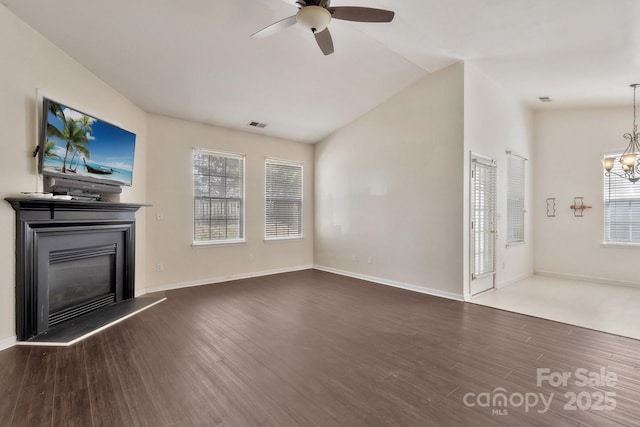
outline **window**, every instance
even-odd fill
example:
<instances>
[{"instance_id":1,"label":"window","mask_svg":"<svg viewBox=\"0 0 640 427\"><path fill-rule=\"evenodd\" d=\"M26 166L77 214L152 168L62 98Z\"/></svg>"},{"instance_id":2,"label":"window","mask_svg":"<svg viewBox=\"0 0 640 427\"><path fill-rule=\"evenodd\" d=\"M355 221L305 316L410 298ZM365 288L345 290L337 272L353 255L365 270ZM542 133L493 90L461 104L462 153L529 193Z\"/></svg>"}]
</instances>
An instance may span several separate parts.
<instances>
[{"instance_id":1,"label":"window","mask_svg":"<svg viewBox=\"0 0 640 427\"><path fill-rule=\"evenodd\" d=\"M507 190L507 244L522 243L525 241L524 233L525 217L525 158L514 154L508 153Z\"/></svg>"},{"instance_id":2,"label":"window","mask_svg":"<svg viewBox=\"0 0 640 427\"><path fill-rule=\"evenodd\" d=\"M194 244L211 243L223 243L244 241L244 156L194 149L193 154L194 204Z\"/></svg>"},{"instance_id":3,"label":"window","mask_svg":"<svg viewBox=\"0 0 640 427\"><path fill-rule=\"evenodd\" d=\"M632 183L626 179L618 176L613 173L604 173L604 243L640 243L640 183ZM620 155L616 156L615 164L619 164Z\"/></svg>"},{"instance_id":4,"label":"window","mask_svg":"<svg viewBox=\"0 0 640 427\"><path fill-rule=\"evenodd\" d=\"M265 239L295 238L302 237L303 229L303 164L267 159L265 163Z\"/></svg>"}]
</instances>

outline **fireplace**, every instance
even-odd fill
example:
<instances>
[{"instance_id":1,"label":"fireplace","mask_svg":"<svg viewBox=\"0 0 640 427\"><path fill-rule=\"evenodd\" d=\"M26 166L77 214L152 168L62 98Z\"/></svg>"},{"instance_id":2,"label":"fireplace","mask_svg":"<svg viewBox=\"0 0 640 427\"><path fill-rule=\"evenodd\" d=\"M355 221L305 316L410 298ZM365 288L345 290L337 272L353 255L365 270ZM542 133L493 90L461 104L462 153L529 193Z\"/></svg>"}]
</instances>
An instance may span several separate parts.
<instances>
[{"instance_id":1,"label":"fireplace","mask_svg":"<svg viewBox=\"0 0 640 427\"><path fill-rule=\"evenodd\" d=\"M118 203L8 198L16 213L16 330L19 341L33 340L48 333L52 328L63 326L86 315L134 298L135 212L143 205Z\"/></svg>"},{"instance_id":2,"label":"fireplace","mask_svg":"<svg viewBox=\"0 0 640 427\"><path fill-rule=\"evenodd\" d=\"M104 246L53 251L49 253L48 271L46 275L48 282L48 324L51 326L116 301L116 265L117 245L112 244Z\"/></svg>"},{"instance_id":3,"label":"fireplace","mask_svg":"<svg viewBox=\"0 0 640 427\"><path fill-rule=\"evenodd\" d=\"M99 308L123 300L124 282L124 254L128 251L124 244L125 236L129 229L128 224L109 228L94 224L85 224L79 229L61 230L54 226L54 231L47 227L38 229L35 233L38 243L34 253L37 258L34 284L37 293L35 306L42 312L37 332L40 333L57 324Z\"/></svg>"}]
</instances>

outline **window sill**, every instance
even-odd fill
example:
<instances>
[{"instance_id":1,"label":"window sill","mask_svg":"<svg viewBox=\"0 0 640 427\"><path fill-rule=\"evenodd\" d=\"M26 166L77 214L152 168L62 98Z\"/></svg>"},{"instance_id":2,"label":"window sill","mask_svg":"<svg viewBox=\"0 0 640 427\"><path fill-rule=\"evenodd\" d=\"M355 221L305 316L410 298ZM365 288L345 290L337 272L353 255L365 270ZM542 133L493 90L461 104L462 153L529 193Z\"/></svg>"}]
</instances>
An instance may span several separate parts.
<instances>
[{"instance_id":1,"label":"window sill","mask_svg":"<svg viewBox=\"0 0 640 427\"><path fill-rule=\"evenodd\" d=\"M603 247L609 247L628 248L640 248L640 243L620 242L604 242L600 244Z\"/></svg>"},{"instance_id":2,"label":"window sill","mask_svg":"<svg viewBox=\"0 0 640 427\"><path fill-rule=\"evenodd\" d=\"M267 243L273 243L290 241L303 240L303 236L295 236L291 237L286 237L268 238L264 238L264 242Z\"/></svg>"},{"instance_id":3,"label":"window sill","mask_svg":"<svg viewBox=\"0 0 640 427\"><path fill-rule=\"evenodd\" d=\"M507 243L506 242L505 247L518 246L525 245L526 243L526 241L520 241L518 242L513 242Z\"/></svg>"},{"instance_id":4,"label":"window sill","mask_svg":"<svg viewBox=\"0 0 640 427\"><path fill-rule=\"evenodd\" d=\"M240 239L236 240L232 240L210 241L200 241L191 243L192 248L196 248L216 246L227 246L242 245L246 243L246 239Z\"/></svg>"}]
</instances>

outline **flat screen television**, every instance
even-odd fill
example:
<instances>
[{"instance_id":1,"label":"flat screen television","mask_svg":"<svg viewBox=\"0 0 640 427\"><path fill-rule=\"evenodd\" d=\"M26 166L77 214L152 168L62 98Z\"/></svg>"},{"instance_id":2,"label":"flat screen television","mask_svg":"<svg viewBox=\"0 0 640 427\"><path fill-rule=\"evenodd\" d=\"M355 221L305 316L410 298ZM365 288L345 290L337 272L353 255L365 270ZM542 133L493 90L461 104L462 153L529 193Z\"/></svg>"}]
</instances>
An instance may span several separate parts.
<instances>
[{"instance_id":1,"label":"flat screen television","mask_svg":"<svg viewBox=\"0 0 640 427\"><path fill-rule=\"evenodd\" d=\"M64 182L64 187L79 189L101 188L106 189L132 185L132 178L136 135L117 126L79 111L47 98L43 98L42 121L39 148L39 170L43 177L55 178L51 182Z\"/></svg>"}]
</instances>

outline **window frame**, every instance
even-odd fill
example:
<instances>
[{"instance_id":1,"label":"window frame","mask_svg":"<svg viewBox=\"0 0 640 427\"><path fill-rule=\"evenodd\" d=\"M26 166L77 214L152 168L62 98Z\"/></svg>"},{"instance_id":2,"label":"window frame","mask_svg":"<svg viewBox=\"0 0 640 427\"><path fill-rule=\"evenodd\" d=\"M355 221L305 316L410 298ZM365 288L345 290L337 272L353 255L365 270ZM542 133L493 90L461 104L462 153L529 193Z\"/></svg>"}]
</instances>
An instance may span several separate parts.
<instances>
[{"instance_id":1,"label":"window frame","mask_svg":"<svg viewBox=\"0 0 640 427\"><path fill-rule=\"evenodd\" d=\"M264 241L267 242L304 239L304 220L305 216L304 209L304 162L281 159L270 157L266 157L264 163L264 175L265 179L264 192ZM300 208L299 230L299 234L278 235L274 236L268 234L268 220L269 196L267 192L268 178L268 165L279 165L292 167L296 167L300 169L300 197L299 204Z\"/></svg>"},{"instance_id":2,"label":"window frame","mask_svg":"<svg viewBox=\"0 0 640 427\"><path fill-rule=\"evenodd\" d=\"M236 153L217 150L193 147L191 156L192 166L192 214L191 218L192 222L192 246L196 247L216 245L242 244L246 242L246 155L241 153ZM241 205L239 226L240 230L240 237L236 238L213 239L205 240L196 240L196 197L197 199L195 180L196 176L195 171L195 157L197 153L203 153L209 155L223 157L229 159L235 159L240 160L242 168L241 179L242 180L240 202ZM226 197L223 199L232 199ZM225 170L225 178L227 177ZM210 213L209 218L212 218Z\"/></svg>"},{"instance_id":3,"label":"window frame","mask_svg":"<svg viewBox=\"0 0 640 427\"><path fill-rule=\"evenodd\" d=\"M506 185L507 189L506 194L507 211L506 228L506 246L520 245L526 243L526 164L527 158L507 150L507 174ZM520 212L514 212L514 204L520 208ZM519 167L515 168L514 162L519 162ZM514 176L515 172L519 172L518 176ZM518 188L514 188L517 184Z\"/></svg>"},{"instance_id":4,"label":"window frame","mask_svg":"<svg viewBox=\"0 0 640 427\"><path fill-rule=\"evenodd\" d=\"M603 214L602 218L603 222L603 245L608 246L640 247L640 231L636 231L637 236L635 242L633 239L633 234L634 223L640 228L640 219L632 221L628 224L629 230L628 229L629 241L613 239L611 237L611 226L608 220L610 215L609 206L611 202L611 179L622 182L624 186L629 186L630 189L634 189L636 194L624 194L614 200L627 200L631 203L636 204L630 210L634 207L640 210L640 183L632 183L625 179L617 175L613 172L608 173L603 168ZM617 152L604 154L603 158L611 157L615 157L614 163L617 167L622 153ZM622 186L615 185L615 188L619 190ZM629 212L630 217L633 218L632 212Z\"/></svg>"}]
</instances>

